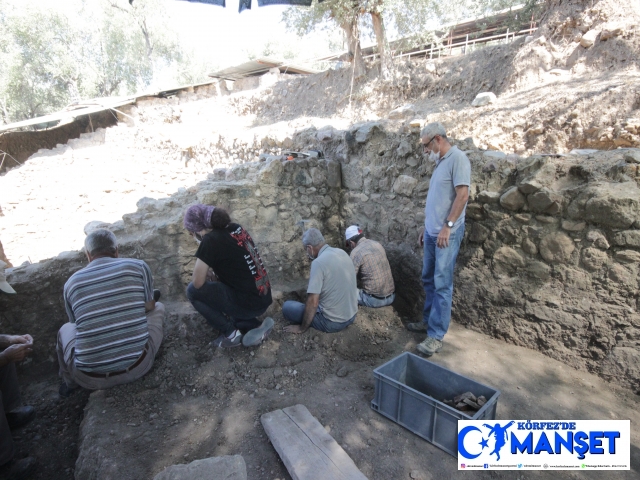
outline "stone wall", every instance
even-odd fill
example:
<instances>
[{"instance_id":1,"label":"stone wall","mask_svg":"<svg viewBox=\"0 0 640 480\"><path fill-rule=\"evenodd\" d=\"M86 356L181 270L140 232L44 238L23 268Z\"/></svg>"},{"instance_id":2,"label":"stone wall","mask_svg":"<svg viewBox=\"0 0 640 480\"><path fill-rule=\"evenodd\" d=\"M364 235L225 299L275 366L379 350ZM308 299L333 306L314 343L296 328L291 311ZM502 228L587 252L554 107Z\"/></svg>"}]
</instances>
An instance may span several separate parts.
<instances>
[{"instance_id":1,"label":"stone wall","mask_svg":"<svg viewBox=\"0 0 640 480\"><path fill-rule=\"evenodd\" d=\"M626 149L571 156L533 156L525 159L495 151L479 151L470 139L453 142L467 152L473 167L471 193L467 210L466 231L458 262L453 310L454 320L495 337L541 351L576 368L588 370L636 390L640 389L640 301L638 297L638 276L640 268L640 149ZM358 222L369 236L382 242L389 250L399 291L397 305L408 315L419 315L422 301L419 280L422 261L416 239L424 221L423 209L434 164L422 159L419 144L419 127L408 124L389 131L384 123L369 122L342 132L328 130L300 132L294 141L304 144L316 139L316 146L342 162L343 185L341 211L342 227Z\"/></svg>"},{"instance_id":2,"label":"stone wall","mask_svg":"<svg viewBox=\"0 0 640 480\"><path fill-rule=\"evenodd\" d=\"M275 161L240 165L228 170L220 169L210 175L210 179L188 189L182 189L171 197L159 200L144 198L139 201L137 212L123 215L124 219L109 226L119 239L120 256L144 259L149 264L154 275L155 286L162 291L164 299L186 301L185 290L193 270L197 245L182 227L183 213L188 206L197 202L222 206L229 209L233 220L243 225L253 237L269 272L276 299L284 292L305 289L310 265L301 243L303 228L317 227L326 233L327 241L334 245L340 244L339 208L341 175L339 162L317 159L286 162ZM32 358L39 368L50 368L54 361L56 332L67 320L62 297L63 286L69 276L88 262L82 252L68 252L48 261L8 270L8 278L18 295L0 295L0 332L31 333L38 345Z\"/></svg>"},{"instance_id":3,"label":"stone wall","mask_svg":"<svg viewBox=\"0 0 640 480\"><path fill-rule=\"evenodd\" d=\"M454 320L489 335L544 352L579 369L585 369L632 388L640 388L640 322L638 292L640 256L640 198L638 169L640 151L632 149L600 152L579 156L533 156L525 159L499 152L477 150L470 139L453 142L466 151L472 164L471 196L467 210L466 232L458 262L453 313ZM306 284L309 265L299 242L304 227L316 226L324 232L330 245L341 245L345 227L357 222L369 237L381 241L387 249L398 290L396 307L404 317L419 317L423 299L420 282L421 252L416 240L424 222L423 207L434 165L423 159L419 146L419 126L369 122L341 132L330 127L296 132L291 141L294 149L315 148L324 152L326 159L283 161L267 156L264 162L238 164L231 169L216 169L206 181L163 200L141 199L137 210L110 227L121 238L123 255L146 259L166 299L184 300L184 288L190 279L196 245L182 228L182 214L187 206L196 202L223 205L255 237L277 292L300 291ZM0 297L0 327L21 331L33 326L49 345L34 360L51 360L54 332L66 319L61 301L62 286L69 274L83 264L78 254L68 254L43 264L15 269L9 278L21 295Z\"/></svg>"}]
</instances>

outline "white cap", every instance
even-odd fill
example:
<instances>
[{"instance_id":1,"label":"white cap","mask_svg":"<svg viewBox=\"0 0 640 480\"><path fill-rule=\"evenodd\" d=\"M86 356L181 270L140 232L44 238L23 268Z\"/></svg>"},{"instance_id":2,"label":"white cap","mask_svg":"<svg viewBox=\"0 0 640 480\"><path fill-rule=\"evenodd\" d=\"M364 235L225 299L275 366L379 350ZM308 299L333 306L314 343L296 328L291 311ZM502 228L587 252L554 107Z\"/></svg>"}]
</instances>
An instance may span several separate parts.
<instances>
[{"instance_id":1,"label":"white cap","mask_svg":"<svg viewBox=\"0 0 640 480\"><path fill-rule=\"evenodd\" d=\"M1 290L6 293L12 294L16 294L16 292L6 280L5 271L6 263L0 260L0 290Z\"/></svg>"},{"instance_id":2,"label":"white cap","mask_svg":"<svg viewBox=\"0 0 640 480\"><path fill-rule=\"evenodd\" d=\"M356 225L351 225L353 226L349 226L346 230L345 235L346 240L348 240L358 235L362 234L362 230Z\"/></svg>"}]
</instances>

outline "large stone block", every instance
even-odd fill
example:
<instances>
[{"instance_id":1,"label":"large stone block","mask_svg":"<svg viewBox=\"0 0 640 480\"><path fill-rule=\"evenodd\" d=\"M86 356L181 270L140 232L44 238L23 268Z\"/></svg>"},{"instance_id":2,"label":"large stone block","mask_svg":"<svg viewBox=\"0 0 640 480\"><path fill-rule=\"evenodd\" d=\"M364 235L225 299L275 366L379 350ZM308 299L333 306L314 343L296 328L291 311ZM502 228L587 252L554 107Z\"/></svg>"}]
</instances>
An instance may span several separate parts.
<instances>
[{"instance_id":1,"label":"large stone block","mask_svg":"<svg viewBox=\"0 0 640 480\"><path fill-rule=\"evenodd\" d=\"M614 282L631 287L635 288L637 285L636 274L623 266L619 264L615 263L608 269L608 278Z\"/></svg>"},{"instance_id":2,"label":"large stone block","mask_svg":"<svg viewBox=\"0 0 640 480\"><path fill-rule=\"evenodd\" d=\"M405 175L400 175L395 181L393 185L393 191L396 193L407 196L411 195L418 182L415 178Z\"/></svg>"},{"instance_id":3,"label":"large stone block","mask_svg":"<svg viewBox=\"0 0 640 480\"><path fill-rule=\"evenodd\" d=\"M618 232L613 236L613 243L619 246L636 247L640 247L640 230L627 230Z\"/></svg>"},{"instance_id":4,"label":"large stone block","mask_svg":"<svg viewBox=\"0 0 640 480\"><path fill-rule=\"evenodd\" d=\"M503 246L498 249L494 254L493 258L494 264L494 268L497 273L511 273L516 271L517 269L525 266L525 261L522 255L517 251L509 247Z\"/></svg>"},{"instance_id":5,"label":"large stone block","mask_svg":"<svg viewBox=\"0 0 640 480\"><path fill-rule=\"evenodd\" d=\"M474 222L470 230L469 237L469 241L476 243L483 243L488 237L490 233L490 230L478 222Z\"/></svg>"},{"instance_id":6,"label":"large stone block","mask_svg":"<svg viewBox=\"0 0 640 480\"><path fill-rule=\"evenodd\" d=\"M590 30L583 35L580 39L580 45L586 48L590 47L594 44L596 40L598 35L600 34L600 30L592 29L594 30Z\"/></svg>"},{"instance_id":7,"label":"large stone block","mask_svg":"<svg viewBox=\"0 0 640 480\"><path fill-rule=\"evenodd\" d=\"M523 194L519 191L518 187L515 186L508 189L500 198L500 205L505 208L512 211L518 211L524 206L525 202L525 198Z\"/></svg>"},{"instance_id":8,"label":"large stone block","mask_svg":"<svg viewBox=\"0 0 640 480\"><path fill-rule=\"evenodd\" d=\"M378 122L367 122L359 127L355 133L355 141L358 143L364 143L369 140L376 130L380 130L382 125Z\"/></svg>"},{"instance_id":9,"label":"large stone block","mask_svg":"<svg viewBox=\"0 0 640 480\"><path fill-rule=\"evenodd\" d=\"M604 183L587 188L569 205L568 212L569 216L574 219L584 219L588 221L612 228L628 228L640 219L640 190L635 182L626 182L622 183Z\"/></svg>"},{"instance_id":10,"label":"large stone block","mask_svg":"<svg viewBox=\"0 0 640 480\"><path fill-rule=\"evenodd\" d=\"M411 145L407 140L403 139L400 143L398 149L397 147L396 153L399 157L403 158L410 154L413 150L412 146Z\"/></svg>"},{"instance_id":11,"label":"large stone block","mask_svg":"<svg viewBox=\"0 0 640 480\"><path fill-rule=\"evenodd\" d=\"M520 183L518 186L519 189L523 194L528 195L536 192L542 188L542 186L537 180L533 179L527 179Z\"/></svg>"},{"instance_id":12,"label":"large stone block","mask_svg":"<svg viewBox=\"0 0 640 480\"><path fill-rule=\"evenodd\" d=\"M233 456L213 457L194 461L188 464L183 464L173 465L167 468L155 476L153 480L208 480L213 479L236 480L247 480L246 464L242 456L238 455Z\"/></svg>"},{"instance_id":13,"label":"large stone block","mask_svg":"<svg viewBox=\"0 0 640 480\"><path fill-rule=\"evenodd\" d=\"M491 192L484 190L479 193L477 197L477 201L484 204L485 203L489 203L491 204L496 203L500 200L500 196L501 196L499 192Z\"/></svg>"},{"instance_id":14,"label":"large stone block","mask_svg":"<svg viewBox=\"0 0 640 480\"><path fill-rule=\"evenodd\" d=\"M608 261L608 255L604 252L598 249L594 248L586 248L582 250L581 255L582 262L585 268L590 271L596 271L601 269Z\"/></svg>"},{"instance_id":15,"label":"large stone block","mask_svg":"<svg viewBox=\"0 0 640 480\"><path fill-rule=\"evenodd\" d=\"M283 172L283 166L281 161L273 160L265 165L263 169L259 172L258 176L258 180L260 184L271 184L275 185L279 183L281 176Z\"/></svg>"},{"instance_id":16,"label":"large stone block","mask_svg":"<svg viewBox=\"0 0 640 480\"><path fill-rule=\"evenodd\" d=\"M551 269L548 265L543 262L537 261L536 260L529 262L526 266L525 271L530 275L535 278L539 280L546 281L550 276Z\"/></svg>"},{"instance_id":17,"label":"large stone block","mask_svg":"<svg viewBox=\"0 0 640 480\"><path fill-rule=\"evenodd\" d=\"M363 179L362 168L357 164L350 164L348 165L343 165L341 169L342 175L342 183L345 188L352 190L356 190L362 188L363 183Z\"/></svg>"},{"instance_id":18,"label":"large stone block","mask_svg":"<svg viewBox=\"0 0 640 480\"><path fill-rule=\"evenodd\" d=\"M557 208L554 210L559 210L560 205L562 205L562 197L546 188L542 188L542 189L528 196L527 199L528 204L531 210L538 213L547 212L556 204Z\"/></svg>"},{"instance_id":19,"label":"large stone block","mask_svg":"<svg viewBox=\"0 0 640 480\"><path fill-rule=\"evenodd\" d=\"M495 94L491 92L483 92L476 95L475 99L471 103L472 106L477 107L486 105L496 102L497 98Z\"/></svg>"},{"instance_id":20,"label":"large stone block","mask_svg":"<svg viewBox=\"0 0 640 480\"><path fill-rule=\"evenodd\" d=\"M636 263L640 263L640 252L633 250L623 250L616 253L615 258L619 261L623 263L629 263L627 264Z\"/></svg>"},{"instance_id":21,"label":"large stone block","mask_svg":"<svg viewBox=\"0 0 640 480\"><path fill-rule=\"evenodd\" d=\"M552 233L542 238L540 245L540 254L548 263L564 263L568 262L575 247L573 240L564 233Z\"/></svg>"}]
</instances>

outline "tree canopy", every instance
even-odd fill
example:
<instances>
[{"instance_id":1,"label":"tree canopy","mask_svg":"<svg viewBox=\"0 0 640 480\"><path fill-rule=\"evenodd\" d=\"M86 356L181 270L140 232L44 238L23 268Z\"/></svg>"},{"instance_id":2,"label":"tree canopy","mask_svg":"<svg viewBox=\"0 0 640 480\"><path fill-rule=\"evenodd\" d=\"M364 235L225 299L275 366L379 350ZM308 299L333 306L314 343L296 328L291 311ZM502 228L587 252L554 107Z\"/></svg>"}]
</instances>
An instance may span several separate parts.
<instances>
[{"instance_id":1,"label":"tree canopy","mask_svg":"<svg viewBox=\"0 0 640 480\"><path fill-rule=\"evenodd\" d=\"M456 22L466 18L486 15L521 4L536 4L537 0L349 0L326 0L320 3L316 0L310 7L292 6L283 13L283 20L289 29L302 36L314 30L327 28L334 23L343 29L350 56L356 63L355 70L361 70L360 45L361 37L374 36L384 65L386 53L386 31L392 31L395 38L412 37L418 42L425 38L425 34L440 25Z\"/></svg>"},{"instance_id":2,"label":"tree canopy","mask_svg":"<svg viewBox=\"0 0 640 480\"><path fill-rule=\"evenodd\" d=\"M130 94L149 86L157 72L172 66L175 81L195 80L189 67L194 59L182 54L175 33L171 30L162 0L137 0L131 4L126 0L65 0L66 10L40 2L0 0L0 117L4 124L46 114L81 99Z\"/></svg>"}]
</instances>

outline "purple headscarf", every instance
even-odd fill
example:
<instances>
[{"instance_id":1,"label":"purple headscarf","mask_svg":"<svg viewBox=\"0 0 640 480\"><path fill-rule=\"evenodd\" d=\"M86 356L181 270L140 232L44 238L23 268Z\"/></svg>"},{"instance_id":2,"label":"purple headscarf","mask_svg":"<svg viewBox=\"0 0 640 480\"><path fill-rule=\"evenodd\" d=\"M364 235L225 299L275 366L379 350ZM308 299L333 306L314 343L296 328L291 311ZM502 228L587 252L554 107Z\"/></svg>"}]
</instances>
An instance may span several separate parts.
<instances>
[{"instance_id":1,"label":"purple headscarf","mask_svg":"<svg viewBox=\"0 0 640 480\"><path fill-rule=\"evenodd\" d=\"M184 228L192 233L199 232L204 229L212 229L211 220L211 215L215 208L215 206L201 204L197 204L188 208L184 216Z\"/></svg>"}]
</instances>

